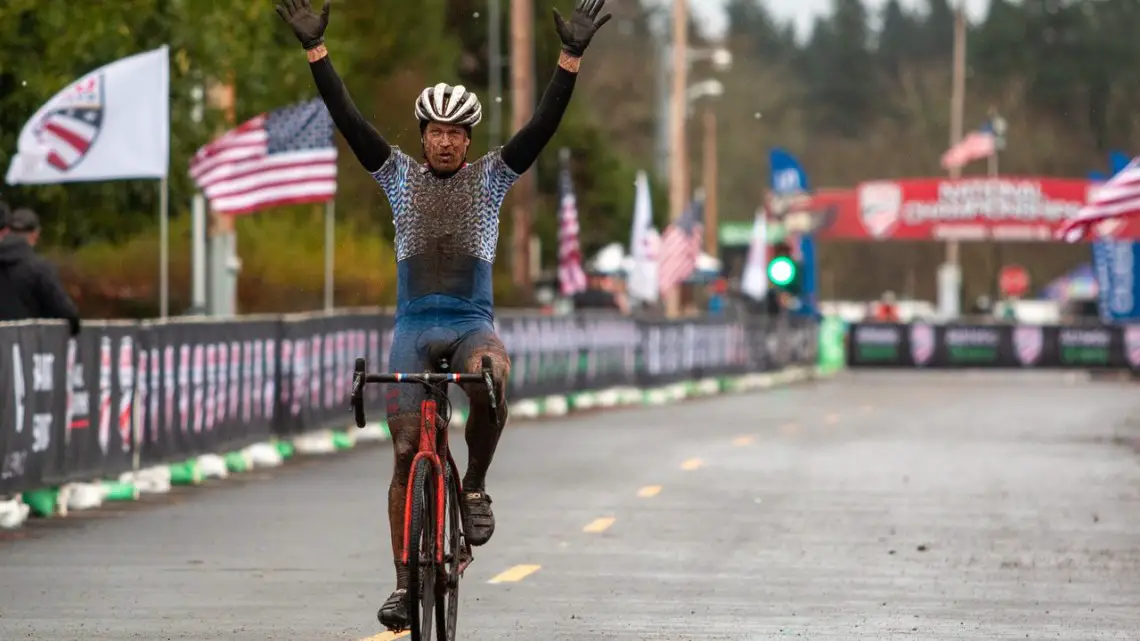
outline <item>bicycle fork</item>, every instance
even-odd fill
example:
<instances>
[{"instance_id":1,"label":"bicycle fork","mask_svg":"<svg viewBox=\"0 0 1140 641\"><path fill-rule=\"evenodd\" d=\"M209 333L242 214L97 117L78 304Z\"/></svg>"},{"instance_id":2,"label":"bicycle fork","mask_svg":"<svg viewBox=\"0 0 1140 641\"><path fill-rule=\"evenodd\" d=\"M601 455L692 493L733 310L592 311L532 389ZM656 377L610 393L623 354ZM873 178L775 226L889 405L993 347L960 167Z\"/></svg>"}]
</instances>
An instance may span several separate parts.
<instances>
[{"instance_id":1,"label":"bicycle fork","mask_svg":"<svg viewBox=\"0 0 1140 641\"><path fill-rule=\"evenodd\" d=\"M433 489L434 518L435 522L433 548L433 557L437 565L443 564L444 550L443 540L446 510L446 492L444 472L441 460L436 450L436 412L437 406L435 400L426 400L422 406L421 427L419 449L412 463L407 486L405 506L402 562L407 565L412 546L418 543L411 541L412 510L414 505L415 477L418 462L425 458L430 461L434 478Z\"/></svg>"}]
</instances>

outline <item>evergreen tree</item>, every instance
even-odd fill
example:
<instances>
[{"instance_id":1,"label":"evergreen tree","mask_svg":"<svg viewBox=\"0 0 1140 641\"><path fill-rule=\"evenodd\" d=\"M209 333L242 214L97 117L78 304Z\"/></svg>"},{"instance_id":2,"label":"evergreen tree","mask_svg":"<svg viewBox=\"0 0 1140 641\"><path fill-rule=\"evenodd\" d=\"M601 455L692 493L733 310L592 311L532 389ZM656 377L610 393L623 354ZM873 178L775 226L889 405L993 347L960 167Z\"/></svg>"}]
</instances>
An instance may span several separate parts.
<instances>
[{"instance_id":1,"label":"evergreen tree","mask_svg":"<svg viewBox=\"0 0 1140 641\"><path fill-rule=\"evenodd\" d=\"M880 66L891 78L897 75L900 65L906 61L911 60L920 54L924 35L920 29L920 22L902 9L899 0L890 0L884 8L882 26L879 34L876 55Z\"/></svg>"},{"instance_id":2,"label":"evergreen tree","mask_svg":"<svg viewBox=\"0 0 1140 641\"><path fill-rule=\"evenodd\" d=\"M833 4L834 11L829 20L817 22L809 48L806 70L810 96L819 127L846 137L856 137L865 132L868 125L873 121L878 92L873 55L869 47L868 14L862 0L836 0Z\"/></svg>"}]
</instances>

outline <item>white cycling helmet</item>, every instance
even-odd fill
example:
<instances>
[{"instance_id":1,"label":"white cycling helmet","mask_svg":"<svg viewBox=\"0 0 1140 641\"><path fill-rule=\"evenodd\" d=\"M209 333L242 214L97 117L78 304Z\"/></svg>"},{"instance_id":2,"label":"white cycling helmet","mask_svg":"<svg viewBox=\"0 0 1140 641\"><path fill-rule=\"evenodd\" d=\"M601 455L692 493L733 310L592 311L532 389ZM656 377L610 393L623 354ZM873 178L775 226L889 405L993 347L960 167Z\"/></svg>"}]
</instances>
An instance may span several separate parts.
<instances>
[{"instance_id":1,"label":"white cycling helmet","mask_svg":"<svg viewBox=\"0 0 1140 641\"><path fill-rule=\"evenodd\" d=\"M417 118L422 122L435 122L468 127L472 127L481 121L482 111L480 102L474 93L469 91L463 85L451 86L443 82L422 91L416 103L415 112Z\"/></svg>"}]
</instances>

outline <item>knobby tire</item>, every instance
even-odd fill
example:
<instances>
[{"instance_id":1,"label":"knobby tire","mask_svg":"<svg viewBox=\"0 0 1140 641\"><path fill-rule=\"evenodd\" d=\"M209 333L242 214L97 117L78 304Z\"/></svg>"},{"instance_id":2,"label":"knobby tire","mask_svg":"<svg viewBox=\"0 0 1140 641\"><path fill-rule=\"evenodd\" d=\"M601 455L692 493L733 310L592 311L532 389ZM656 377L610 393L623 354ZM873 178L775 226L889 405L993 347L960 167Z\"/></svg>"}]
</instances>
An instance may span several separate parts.
<instances>
[{"instance_id":1,"label":"knobby tire","mask_svg":"<svg viewBox=\"0 0 1140 641\"><path fill-rule=\"evenodd\" d=\"M447 489L447 500L445 539L445 566L442 570L439 585L440 607L437 611L437 641L456 641L456 635L459 601L459 566L462 560L461 522L458 481L459 477L457 471L448 458L445 470L445 481Z\"/></svg>"},{"instance_id":2,"label":"knobby tire","mask_svg":"<svg viewBox=\"0 0 1140 641\"><path fill-rule=\"evenodd\" d=\"M413 479L412 505L410 512L410 529L408 563L409 582L407 611L411 632L411 641L430 641L437 590L434 538L435 520L434 469L429 458L420 458L416 463Z\"/></svg>"}]
</instances>

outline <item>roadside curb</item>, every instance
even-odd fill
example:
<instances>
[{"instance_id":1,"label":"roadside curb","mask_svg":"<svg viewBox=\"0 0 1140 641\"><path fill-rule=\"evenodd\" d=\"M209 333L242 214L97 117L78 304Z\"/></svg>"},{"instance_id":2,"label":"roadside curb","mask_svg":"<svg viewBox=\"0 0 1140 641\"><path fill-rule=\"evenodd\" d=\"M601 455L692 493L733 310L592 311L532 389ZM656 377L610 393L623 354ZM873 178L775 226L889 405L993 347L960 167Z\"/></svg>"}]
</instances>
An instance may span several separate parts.
<instances>
[{"instance_id":1,"label":"roadside curb","mask_svg":"<svg viewBox=\"0 0 1140 641\"><path fill-rule=\"evenodd\" d=\"M359 444L384 442L391 439L386 421L376 421L363 428L330 429L253 444L236 451L202 455L177 463L126 472L116 479L71 483L58 487L35 490L11 497L0 497L0 529L18 529L31 517L66 517L70 512L97 509L107 502L139 500L141 496L167 494L176 486L197 486L210 479L223 479L253 471L279 467L294 457L326 456L353 449ZM620 408L659 406L718 395L743 393L826 378L838 372L841 368L795 367L776 372L706 378L647 388L619 387L511 402L511 421L531 421ZM462 428L466 423L468 411L456 409L451 421L451 428Z\"/></svg>"}]
</instances>

